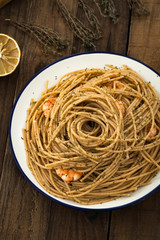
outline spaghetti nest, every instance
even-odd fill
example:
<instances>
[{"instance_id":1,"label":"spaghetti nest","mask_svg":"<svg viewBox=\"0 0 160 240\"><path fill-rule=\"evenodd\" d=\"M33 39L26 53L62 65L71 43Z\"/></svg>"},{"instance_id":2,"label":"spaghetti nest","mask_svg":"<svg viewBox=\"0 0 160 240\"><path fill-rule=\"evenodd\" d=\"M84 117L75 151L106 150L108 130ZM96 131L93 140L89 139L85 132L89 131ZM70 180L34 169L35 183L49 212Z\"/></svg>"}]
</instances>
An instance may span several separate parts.
<instances>
[{"instance_id":1,"label":"spaghetti nest","mask_svg":"<svg viewBox=\"0 0 160 240\"><path fill-rule=\"evenodd\" d=\"M49 193L57 197L73 200L83 204L95 204L109 201L124 196L128 196L140 186L149 184L160 168L160 108L158 96L152 86L146 82L135 72L126 66L122 68L115 68L111 66L109 69L88 69L80 70L67 74L61 78L57 84L50 88L47 87L39 100L35 102L32 100L27 115L26 127L23 131L28 165L34 175L41 186ZM76 181L68 182L63 180L56 172L57 169L72 169L73 171L81 173L81 178ZM44 102L50 98L54 98L55 102L52 107L47 109L47 114L44 114Z\"/></svg>"}]
</instances>

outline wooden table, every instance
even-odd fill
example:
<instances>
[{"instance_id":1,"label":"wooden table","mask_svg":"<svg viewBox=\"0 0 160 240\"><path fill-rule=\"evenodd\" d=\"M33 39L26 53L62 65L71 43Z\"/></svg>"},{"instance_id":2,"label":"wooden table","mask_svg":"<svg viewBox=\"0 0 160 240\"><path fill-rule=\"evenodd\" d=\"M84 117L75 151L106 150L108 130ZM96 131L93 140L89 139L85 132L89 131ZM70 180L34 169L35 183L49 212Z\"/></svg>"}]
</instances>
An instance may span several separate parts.
<instances>
[{"instance_id":1,"label":"wooden table","mask_svg":"<svg viewBox=\"0 0 160 240\"><path fill-rule=\"evenodd\" d=\"M60 57L55 55L50 54L46 56L37 42L31 35L20 30L8 23L0 22L0 32L7 34L16 39L21 49L22 54L20 64L14 73L6 77L0 78L0 137L1 137L0 150L0 240L8 240L12 239L17 240L46 240L50 239L59 240L75 239L120 240L156 240L160 239L160 188L144 200L130 206L110 211L86 211L70 208L53 201L44 196L32 187L23 176L17 167L12 155L9 143L8 130L10 116L13 104L20 91L33 75L45 66ZM117 1L115 0L115 4L118 10L120 17L117 24L113 24L109 18L99 17L100 23L103 30L103 37L95 43L97 51L104 51L122 54L138 59L151 67L155 70L160 73L160 0L143 1L150 14L146 16L137 17L129 9L126 0ZM62 52L62 57L72 54L87 51L83 47L81 41L73 35L73 32L63 19L57 9L56 0L40 0L38 1L32 0L24 1L14 0L0 9L0 18L3 19L7 18L21 22L38 24L49 27L59 32L70 40L69 47ZM77 4L77 0L62 0L66 5L73 15L78 17L84 24L88 24L83 9ZM97 9L94 4L90 4L90 0L86 2L97 11Z\"/></svg>"}]
</instances>

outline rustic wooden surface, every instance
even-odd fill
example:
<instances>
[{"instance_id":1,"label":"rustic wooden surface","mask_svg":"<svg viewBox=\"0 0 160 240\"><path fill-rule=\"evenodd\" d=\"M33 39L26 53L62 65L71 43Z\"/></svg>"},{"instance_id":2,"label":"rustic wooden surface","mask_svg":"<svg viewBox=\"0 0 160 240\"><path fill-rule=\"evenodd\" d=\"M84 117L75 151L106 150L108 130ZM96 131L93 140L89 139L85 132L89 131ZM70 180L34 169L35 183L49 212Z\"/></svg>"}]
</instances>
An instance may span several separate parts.
<instances>
[{"instance_id":1,"label":"rustic wooden surface","mask_svg":"<svg viewBox=\"0 0 160 240\"><path fill-rule=\"evenodd\" d=\"M0 135L1 139L0 144L0 239L3 240L31 240L67 240L71 239L80 240L92 239L99 240L148 240L152 239L156 240L160 239L160 188L144 200L127 207L110 211L101 211L99 212L74 209L61 205L45 197L32 187L25 179L17 167L13 158L10 148L8 136L8 130L10 115L14 102L20 91L33 75L46 65L59 58L56 56L45 56L36 41L28 34L22 32L9 24L4 23L0 20L0 32L7 34L16 39L21 49L22 53L20 64L14 73L7 77L0 78ZM104 51L122 54L138 59L151 67L155 70L160 73L160 0L142 0L150 12L149 16L136 17L128 8L126 0L116 1L115 2L119 12L120 18L118 24L113 24L110 19L101 17L100 21L103 31L103 38L96 42L97 51ZM51 27L65 36L70 40L70 47L64 51L62 57L75 53L86 51L79 40L73 36L72 32L57 11L56 0L31 0L25 1L13 0L0 10L0 18L10 18L17 21L30 22ZM64 0L64 1L73 14L86 24L86 22L83 11L77 4L77 0ZM96 9L94 5L90 5Z\"/></svg>"}]
</instances>

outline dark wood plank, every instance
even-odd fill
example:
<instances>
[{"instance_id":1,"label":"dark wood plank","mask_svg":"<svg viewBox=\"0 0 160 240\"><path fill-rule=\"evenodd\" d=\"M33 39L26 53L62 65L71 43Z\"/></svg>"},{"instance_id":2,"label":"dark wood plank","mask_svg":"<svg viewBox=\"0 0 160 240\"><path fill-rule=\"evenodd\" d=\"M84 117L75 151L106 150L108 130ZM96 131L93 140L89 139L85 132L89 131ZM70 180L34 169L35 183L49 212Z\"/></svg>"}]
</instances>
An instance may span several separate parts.
<instances>
[{"instance_id":1,"label":"dark wood plank","mask_svg":"<svg viewBox=\"0 0 160 240\"><path fill-rule=\"evenodd\" d=\"M12 77L5 77L1 79L0 80L0 94L1 98L0 105L1 112L0 117L0 135L2 140L3 138L3 141L1 141L0 148L0 175L2 170L5 150L7 140L8 132L9 120L11 109L13 105L13 101L15 88L16 87L15 82L15 77L17 73L19 70L17 69L15 73L13 73ZM7 94L7 98L6 96Z\"/></svg>"},{"instance_id":2,"label":"dark wood plank","mask_svg":"<svg viewBox=\"0 0 160 240\"><path fill-rule=\"evenodd\" d=\"M108 228L109 224L109 212L98 212L90 211L86 212L86 211L68 208L58 205L56 210L56 214L51 214L50 221L52 224L52 226L49 226L48 232L47 239L53 239L57 240L62 239L76 239L81 240L92 239L96 240L100 239L105 240L107 239ZM51 208L51 213L55 213L55 208Z\"/></svg>"},{"instance_id":3,"label":"dark wood plank","mask_svg":"<svg viewBox=\"0 0 160 240\"><path fill-rule=\"evenodd\" d=\"M136 239L141 240L155 239L159 239L160 231L160 210L159 206L160 192L159 188L156 192L146 199L132 206L112 211L111 220L111 225L110 229L109 240L116 240L118 235L118 240L132 240ZM128 55L137 59L147 64L155 70L160 73L159 65L160 59L159 51L160 41L160 30L159 26L160 18L159 11L160 13L160 2L156 0L150 1L143 1L150 12L150 15L146 17L140 17L132 16L131 23L130 33L129 38Z\"/></svg>"},{"instance_id":4,"label":"dark wood plank","mask_svg":"<svg viewBox=\"0 0 160 240\"><path fill-rule=\"evenodd\" d=\"M34 239L36 233L37 239L46 239L46 237L48 226L47 224L50 213L49 211L50 201L37 192L30 185L24 178L16 166L12 156L8 141L5 155L1 162L3 163L1 170L0 187L0 223L0 231L2 239ZM5 109L4 119L2 123L6 120L6 124L1 125L3 134L7 131L9 118L12 106L15 99L22 88L32 76L39 70L46 65L44 56L40 57L42 55L40 49L32 39L26 34L7 24L0 24L0 31L5 33L15 38L20 46L22 54L20 65L16 71L10 76L3 79L0 83L3 87L2 83L6 80L3 88L1 88L3 99L6 100L2 103L6 110ZM30 17L33 11L32 6L34 1L26 2L13 1L2 9L1 10L1 17L8 18L13 18L14 20L27 21ZM1 154L5 149L6 141L1 146ZM40 227L43 232L38 232ZM36 221L41 218L41 221ZM6 105L8 102L8 108Z\"/></svg>"},{"instance_id":5,"label":"dark wood plank","mask_svg":"<svg viewBox=\"0 0 160 240\"><path fill-rule=\"evenodd\" d=\"M143 17L139 17L133 16L132 18L130 32L129 38L128 55L141 61L153 68L155 70L159 72L160 72L159 64L160 56L160 29L159 25L160 21L160 1L158 0L153 0L149 1L145 0L146 1L143 1L150 13L147 17L141 16Z\"/></svg>"},{"instance_id":6,"label":"dark wood plank","mask_svg":"<svg viewBox=\"0 0 160 240\"><path fill-rule=\"evenodd\" d=\"M137 239L140 240L159 239L160 229L160 212L159 205L160 191L158 190L151 196L147 197L147 199L133 205L134 206L129 206L124 208L112 211L111 220L111 225L109 237L109 240L116 240L119 235L118 239L123 240L129 240L127 239L133 240Z\"/></svg>"}]
</instances>

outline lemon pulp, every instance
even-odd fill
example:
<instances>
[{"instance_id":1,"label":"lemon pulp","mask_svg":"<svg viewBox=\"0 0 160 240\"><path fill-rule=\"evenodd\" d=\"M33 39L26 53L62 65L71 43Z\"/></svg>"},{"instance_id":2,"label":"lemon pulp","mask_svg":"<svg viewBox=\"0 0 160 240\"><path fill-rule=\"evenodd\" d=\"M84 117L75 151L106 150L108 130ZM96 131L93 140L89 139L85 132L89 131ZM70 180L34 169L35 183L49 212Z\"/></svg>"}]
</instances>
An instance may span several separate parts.
<instances>
[{"instance_id":1,"label":"lemon pulp","mask_svg":"<svg viewBox=\"0 0 160 240\"><path fill-rule=\"evenodd\" d=\"M0 34L0 76L5 76L12 73L15 70L19 63L21 54L20 49L17 43L14 39L9 36L4 34Z\"/></svg>"}]
</instances>

